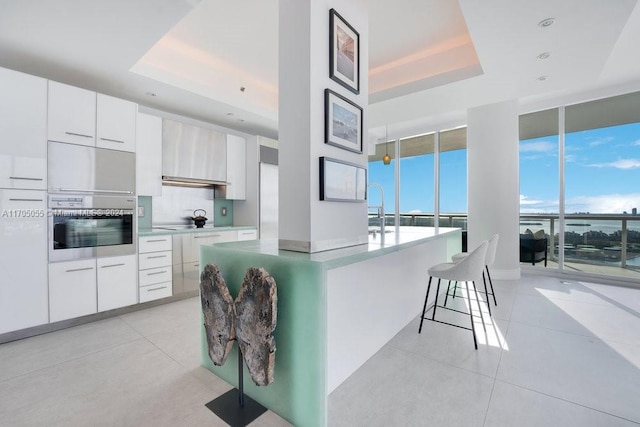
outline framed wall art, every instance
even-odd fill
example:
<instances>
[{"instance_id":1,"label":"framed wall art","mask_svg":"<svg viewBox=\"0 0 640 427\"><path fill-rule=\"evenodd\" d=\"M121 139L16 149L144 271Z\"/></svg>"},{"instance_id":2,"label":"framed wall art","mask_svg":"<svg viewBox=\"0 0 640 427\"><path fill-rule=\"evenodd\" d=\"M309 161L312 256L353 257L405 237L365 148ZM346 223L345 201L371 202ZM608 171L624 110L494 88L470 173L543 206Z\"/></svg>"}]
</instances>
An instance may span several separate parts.
<instances>
[{"instance_id":1,"label":"framed wall art","mask_svg":"<svg viewBox=\"0 0 640 427\"><path fill-rule=\"evenodd\" d=\"M333 201L361 202L366 200L367 178L367 173L366 169L356 164L326 157L320 157L320 200Z\"/></svg>"},{"instance_id":2,"label":"framed wall art","mask_svg":"<svg viewBox=\"0 0 640 427\"><path fill-rule=\"evenodd\" d=\"M363 109L346 98L334 92L329 89L325 89L325 143L339 147L357 153L362 153L363 141Z\"/></svg>"},{"instance_id":3,"label":"framed wall art","mask_svg":"<svg viewBox=\"0 0 640 427\"><path fill-rule=\"evenodd\" d=\"M330 9L330 78L347 88L356 94L359 94L360 85L359 74L360 68L359 53L359 33L334 9Z\"/></svg>"}]
</instances>

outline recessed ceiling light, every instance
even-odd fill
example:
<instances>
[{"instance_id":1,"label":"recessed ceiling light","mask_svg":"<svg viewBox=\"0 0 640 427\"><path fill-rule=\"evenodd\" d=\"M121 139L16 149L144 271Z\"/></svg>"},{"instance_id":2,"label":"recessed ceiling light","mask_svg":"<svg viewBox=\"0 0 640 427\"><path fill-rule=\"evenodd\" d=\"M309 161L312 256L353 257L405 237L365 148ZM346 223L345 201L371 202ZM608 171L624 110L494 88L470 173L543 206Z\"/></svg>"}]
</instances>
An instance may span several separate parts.
<instances>
[{"instance_id":1,"label":"recessed ceiling light","mask_svg":"<svg viewBox=\"0 0 640 427\"><path fill-rule=\"evenodd\" d=\"M243 92L245 92L246 89L243 85L241 88L240 86L240 91Z\"/></svg>"},{"instance_id":2,"label":"recessed ceiling light","mask_svg":"<svg viewBox=\"0 0 640 427\"><path fill-rule=\"evenodd\" d=\"M538 26L542 28L546 28L554 24L555 20L554 18L546 18L538 23Z\"/></svg>"},{"instance_id":3,"label":"recessed ceiling light","mask_svg":"<svg viewBox=\"0 0 640 427\"><path fill-rule=\"evenodd\" d=\"M543 75L536 78L538 79L536 80L540 81L544 81L548 79L548 76Z\"/></svg>"},{"instance_id":4,"label":"recessed ceiling light","mask_svg":"<svg viewBox=\"0 0 640 427\"><path fill-rule=\"evenodd\" d=\"M235 114L233 112L229 112L225 114L228 116L232 116Z\"/></svg>"},{"instance_id":5,"label":"recessed ceiling light","mask_svg":"<svg viewBox=\"0 0 640 427\"><path fill-rule=\"evenodd\" d=\"M548 52L544 52L536 56L538 57L536 58L541 60L546 59L550 57L550 53Z\"/></svg>"},{"instance_id":6,"label":"recessed ceiling light","mask_svg":"<svg viewBox=\"0 0 640 427\"><path fill-rule=\"evenodd\" d=\"M156 97L157 95L157 94L153 92L147 92L145 93L147 96Z\"/></svg>"},{"instance_id":7,"label":"recessed ceiling light","mask_svg":"<svg viewBox=\"0 0 640 427\"><path fill-rule=\"evenodd\" d=\"M242 119L238 119L239 122L243 122L246 120Z\"/></svg>"}]
</instances>

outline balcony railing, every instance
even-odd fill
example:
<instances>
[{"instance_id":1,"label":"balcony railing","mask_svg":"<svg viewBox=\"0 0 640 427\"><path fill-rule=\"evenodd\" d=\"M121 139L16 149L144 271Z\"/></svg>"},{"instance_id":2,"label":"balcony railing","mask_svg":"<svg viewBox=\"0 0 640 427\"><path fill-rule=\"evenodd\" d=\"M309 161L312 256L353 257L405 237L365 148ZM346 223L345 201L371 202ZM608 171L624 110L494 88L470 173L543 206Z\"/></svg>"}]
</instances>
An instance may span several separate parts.
<instances>
[{"instance_id":1,"label":"balcony railing","mask_svg":"<svg viewBox=\"0 0 640 427\"><path fill-rule=\"evenodd\" d=\"M618 214L565 214L564 259L566 268L569 262L575 270L574 265L586 265L621 268L628 271L633 270L640 274L640 215ZM520 232L523 233L528 228L535 232L543 228L548 237L548 252L550 261L559 262L559 214L521 214L520 219ZM401 213L399 216L400 226L434 226L434 215L429 213ZM439 225L445 227L457 227L467 230L467 213L441 213L439 217ZM388 213L385 217L387 226L395 226L395 216ZM378 217L369 213L369 225L374 227L378 225Z\"/></svg>"}]
</instances>

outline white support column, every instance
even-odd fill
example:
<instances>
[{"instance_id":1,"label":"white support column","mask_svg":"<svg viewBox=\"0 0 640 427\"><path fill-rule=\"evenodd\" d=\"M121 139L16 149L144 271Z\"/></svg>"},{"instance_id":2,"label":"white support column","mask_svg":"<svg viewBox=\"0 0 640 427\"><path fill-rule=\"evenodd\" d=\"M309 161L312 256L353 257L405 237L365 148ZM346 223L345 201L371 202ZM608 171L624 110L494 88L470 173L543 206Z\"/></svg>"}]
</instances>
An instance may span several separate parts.
<instances>
[{"instance_id":1,"label":"white support column","mask_svg":"<svg viewBox=\"0 0 640 427\"><path fill-rule=\"evenodd\" d=\"M520 277L519 253L519 157L518 144L519 140L517 106L516 100L503 102L469 109L467 114L468 172L468 231L469 251L473 250L479 243L497 233L500 237L497 253L492 275L500 279L516 279Z\"/></svg>"},{"instance_id":2,"label":"white support column","mask_svg":"<svg viewBox=\"0 0 640 427\"><path fill-rule=\"evenodd\" d=\"M368 62L368 2L364 0L280 0L279 5L279 208L279 248L304 252L315 252L366 243L368 239L367 212L367 201L354 203L319 201L319 159L323 156L341 160L367 167L367 150ZM332 7L359 33L360 93L356 95L329 78L329 15ZM363 154L355 153L324 143L325 109L324 92L327 88L343 96L363 108L364 123L362 136L365 145Z\"/></svg>"}]
</instances>

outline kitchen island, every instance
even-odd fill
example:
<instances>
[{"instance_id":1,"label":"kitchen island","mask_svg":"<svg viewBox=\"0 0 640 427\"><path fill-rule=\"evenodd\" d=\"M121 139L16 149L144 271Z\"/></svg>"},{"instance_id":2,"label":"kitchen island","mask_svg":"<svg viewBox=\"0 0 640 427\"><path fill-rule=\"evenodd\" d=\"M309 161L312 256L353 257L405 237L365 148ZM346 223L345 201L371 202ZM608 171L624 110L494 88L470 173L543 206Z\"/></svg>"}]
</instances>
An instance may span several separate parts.
<instances>
[{"instance_id":1,"label":"kitchen island","mask_svg":"<svg viewBox=\"0 0 640 427\"><path fill-rule=\"evenodd\" d=\"M278 290L278 315L275 333L276 346L275 381L268 388L253 385L245 368L245 393L297 426L325 426L327 421L328 395L361 366L398 332L420 313L427 284L427 269L434 264L446 261L461 249L461 230L455 228L398 227L383 235L371 235L368 244L311 254L279 250L277 240L263 240L207 245L201 246L200 265L214 263L218 265L233 297L237 295L247 267L263 267L275 278ZM202 366L237 387L236 345L225 366L217 367L209 360L203 327Z\"/></svg>"}]
</instances>

